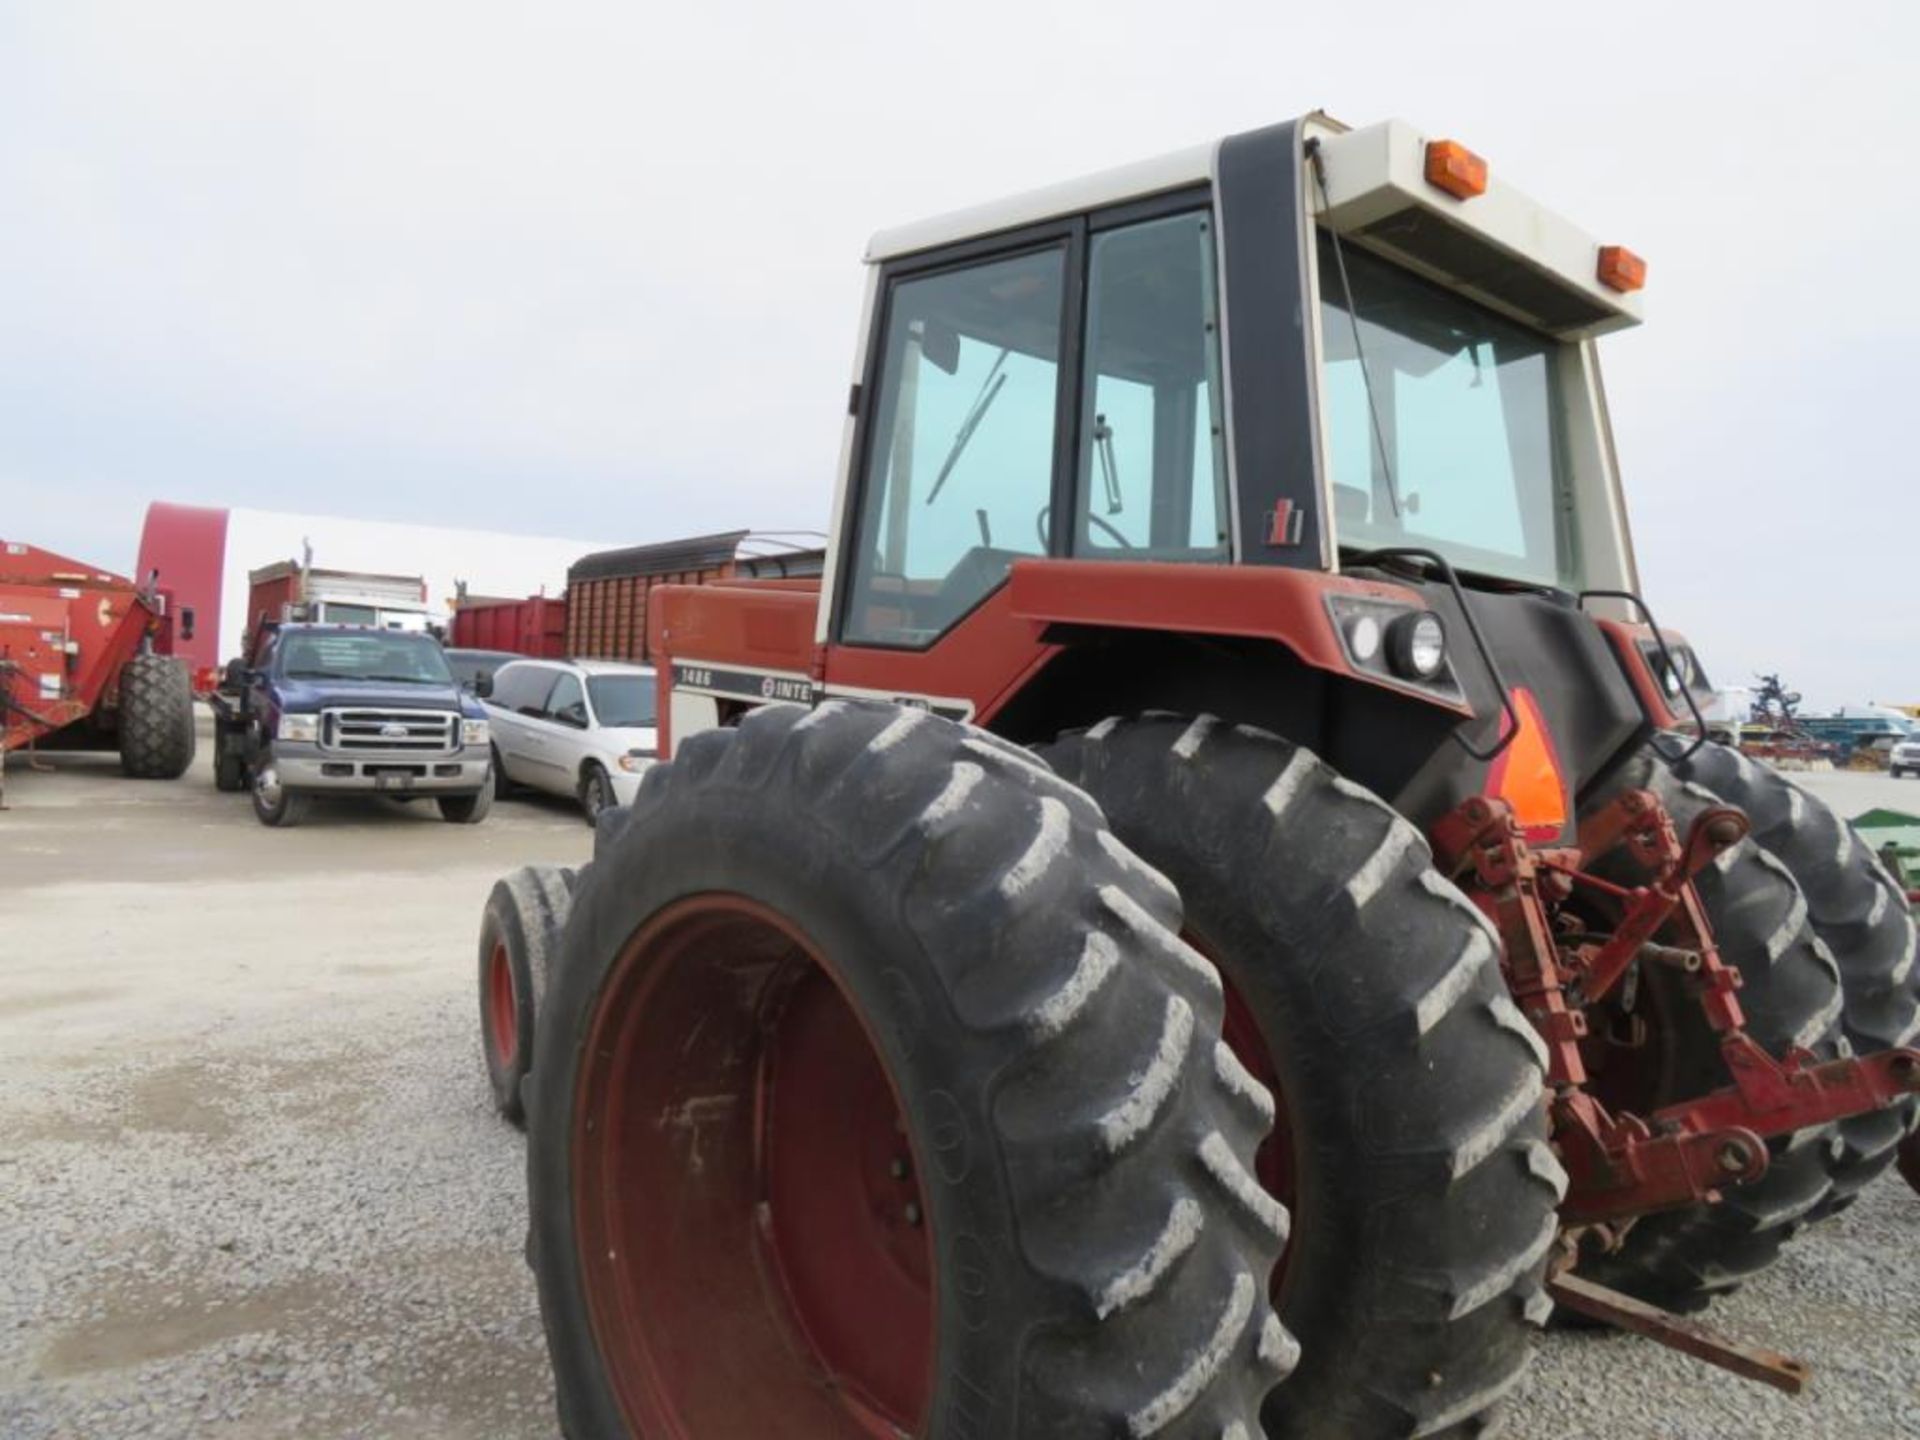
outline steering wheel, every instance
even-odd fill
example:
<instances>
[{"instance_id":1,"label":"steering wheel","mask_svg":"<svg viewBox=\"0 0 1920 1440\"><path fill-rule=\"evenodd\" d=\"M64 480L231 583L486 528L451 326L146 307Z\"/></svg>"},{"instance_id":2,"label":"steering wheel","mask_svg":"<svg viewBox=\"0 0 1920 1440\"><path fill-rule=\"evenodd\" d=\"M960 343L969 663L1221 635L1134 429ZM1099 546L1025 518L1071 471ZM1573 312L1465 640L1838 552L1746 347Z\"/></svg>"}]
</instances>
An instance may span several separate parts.
<instances>
[{"instance_id":1,"label":"steering wheel","mask_svg":"<svg viewBox=\"0 0 1920 1440\"><path fill-rule=\"evenodd\" d=\"M1102 517L1089 512L1086 518L1090 526L1101 531L1111 538L1117 547L1129 550L1139 548L1116 527ZM1043 552L1050 547L1050 504L1042 507L1036 517L1036 529L1039 542Z\"/></svg>"}]
</instances>

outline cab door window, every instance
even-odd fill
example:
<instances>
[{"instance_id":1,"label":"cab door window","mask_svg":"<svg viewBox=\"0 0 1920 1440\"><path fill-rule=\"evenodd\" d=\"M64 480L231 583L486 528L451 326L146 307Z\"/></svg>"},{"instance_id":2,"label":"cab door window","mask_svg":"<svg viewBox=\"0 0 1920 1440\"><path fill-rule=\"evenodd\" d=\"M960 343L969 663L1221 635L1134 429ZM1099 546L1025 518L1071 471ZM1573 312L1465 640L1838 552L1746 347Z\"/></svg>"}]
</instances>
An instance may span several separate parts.
<instances>
[{"instance_id":1,"label":"cab door window","mask_svg":"<svg viewBox=\"0 0 1920 1440\"><path fill-rule=\"evenodd\" d=\"M1004 580L1015 557L1047 552L1055 458L1066 252L1063 245L893 282L889 292L879 382L868 439L843 636L853 642L918 648L933 642Z\"/></svg>"},{"instance_id":2,"label":"cab door window","mask_svg":"<svg viewBox=\"0 0 1920 1440\"><path fill-rule=\"evenodd\" d=\"M1229 532L1212 220L1203 210L1100 232L1091 241L1085 323L1086 347L1072 551L1080 557L1209 561L1228 558Z\"/></svg>"}]
</instances>

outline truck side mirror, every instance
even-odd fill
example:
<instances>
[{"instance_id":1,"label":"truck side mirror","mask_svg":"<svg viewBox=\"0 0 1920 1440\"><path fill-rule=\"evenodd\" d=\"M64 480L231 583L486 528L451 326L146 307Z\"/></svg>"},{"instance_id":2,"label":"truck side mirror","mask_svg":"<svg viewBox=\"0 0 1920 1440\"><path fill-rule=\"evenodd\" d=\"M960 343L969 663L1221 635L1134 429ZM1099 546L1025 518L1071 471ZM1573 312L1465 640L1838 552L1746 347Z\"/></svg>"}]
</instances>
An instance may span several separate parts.
<instances>
[{"instance_id":1,"label":"truck side mirror","mask_svg":"<svg viewBox=\"0 0 1920 1440\"><path fill-rule=\"evenodd\" d=\"M191 606L182 606L179 611L180 616L179 639L190 642L194 637L195 627L195 608Z\"/></svg>"},{"instance_id":2,"label":"truck side mirror","mask_svg":"<svg viewBox=\"0 0 1920 1440\"><path fill-rule=\"evenodd\" d=\"M470 691L478 698L487 698L491 696L493 691L492 677L484 673L477 673L473 678Z\"/></svg>"}]
</instances>

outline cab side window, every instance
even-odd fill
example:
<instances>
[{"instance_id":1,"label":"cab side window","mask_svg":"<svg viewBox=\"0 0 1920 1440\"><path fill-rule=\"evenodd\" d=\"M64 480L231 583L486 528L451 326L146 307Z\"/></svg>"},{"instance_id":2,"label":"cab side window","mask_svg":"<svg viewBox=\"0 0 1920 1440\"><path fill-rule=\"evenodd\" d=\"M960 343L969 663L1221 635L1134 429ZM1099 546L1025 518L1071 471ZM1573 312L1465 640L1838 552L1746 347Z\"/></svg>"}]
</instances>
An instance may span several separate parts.
<instances>
[{"instance_id":1,"label":"cab side window","mask_svg":"<svg viewBox=\"0 0 1920 1440\"><path fill-rule=\"evenodd\" d=\"M589 722L583 686L579 678L573 674L562 672L545 703L545 717L555 723L577 729L588 729Z\"/></svg>"},{"instance_id":2,"label":"cab side window","mask_svg":"<svg viewBox=\"0 0 1920 1440\"><path fill-rule=\"evenodd\" d=\"M1073 554L1085 558L1223 561L1228 557L1229 533L1212 221L1202 210L1110 230L1092 238L1089 264Z\"/></svg>"},{"instance_id":3,"label":"cab side window","mask_svg":"<svg viewBox=\"0 0 1920 1440\"><path fill-rule=\"evenodd\" d=\"M930 644L1004 580L1015 557L1047 552L1056 441L1066 250L1060 245L892 282L888 297L879 384L871 419L843 636L850 642L919 648Z\"/></svg>"}]
</instances>

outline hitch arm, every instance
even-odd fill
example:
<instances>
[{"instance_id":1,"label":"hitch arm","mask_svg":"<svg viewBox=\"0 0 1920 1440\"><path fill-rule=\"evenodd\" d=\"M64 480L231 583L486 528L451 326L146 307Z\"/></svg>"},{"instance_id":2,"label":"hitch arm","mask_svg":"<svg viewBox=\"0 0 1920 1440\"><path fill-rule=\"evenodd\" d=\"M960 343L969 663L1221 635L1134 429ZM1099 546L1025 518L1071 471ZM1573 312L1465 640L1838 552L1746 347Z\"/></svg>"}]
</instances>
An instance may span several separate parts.
<instances>
[{"instance_id":1,"label":"hitch arm","mask_svg":"<svg viewBox=\"0 0 1920 1440\"><path fill-rule=\"evenodd\" d=\"M1677 1315L1569 1273L1552 1278L1547 1286L1556 1304L1614 1326L1644 1334L1668 1346L1747 1379L1755 1380L1794 1396L1803 1392L1811 1373L1809 1365L1779 1353L1723 1336L1697 1321Z\"/></svg>"},{"instance_id":2,"label":"hitch arm","mask_svg":"<svg viewBox=\"0 0 1920 1440\"><path fill-rule=\"evenodd\" d=\"M1741 1125L1764 1137L1773 1137L1887 1108L1920 1091L1920 1050L1899 1049L1819 1063L1807 1052L1795 1051L1779 1062L1742 1031L1723 1036L1721 1052L1736 1084L1655 1113L1655 1122L1683 1129L1711 1129Z\"/></svg>"}]
</instances>

